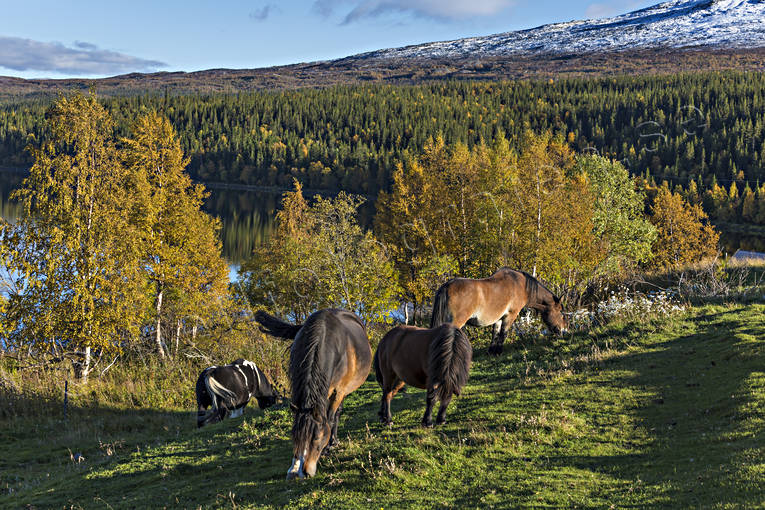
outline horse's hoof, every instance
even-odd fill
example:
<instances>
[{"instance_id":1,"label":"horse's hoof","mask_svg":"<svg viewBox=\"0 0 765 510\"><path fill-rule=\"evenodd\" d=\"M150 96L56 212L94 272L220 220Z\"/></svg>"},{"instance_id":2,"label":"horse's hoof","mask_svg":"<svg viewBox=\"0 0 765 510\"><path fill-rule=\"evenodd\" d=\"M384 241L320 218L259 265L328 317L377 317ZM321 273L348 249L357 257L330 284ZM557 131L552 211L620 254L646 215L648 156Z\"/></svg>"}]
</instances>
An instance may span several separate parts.
<instances>
[{"instance_id":1,"label":"horse's hoof","mask_svg":"<svg viewBox=\"0 0 765 510\"><path fill-rule=\"evenodd\" d=\"M488 349L488 354L495 356L499 356L502 352L504 347L500 346L490 345Z\"/></svg>"},{"instance_id":2,"label":"horse's hoof","mask_svg":"<svg viewBox=\"0 0 765 510\"><path fill-rule=\"evenodd\" d=\"M428 428L433 428L433 422L431 421L423 421L422 424L423 427Z\"/></svg>"},{"instance_id":3,"label":"horse's hoof","mask_svg":"<svg viewBox=\"0 0 765 510\"><path fill-rule=\"evenodd\" d=\"M446 424L446 419L440 419L436 421L436 425L438 426Z\"/></svg>"}]
</instances>

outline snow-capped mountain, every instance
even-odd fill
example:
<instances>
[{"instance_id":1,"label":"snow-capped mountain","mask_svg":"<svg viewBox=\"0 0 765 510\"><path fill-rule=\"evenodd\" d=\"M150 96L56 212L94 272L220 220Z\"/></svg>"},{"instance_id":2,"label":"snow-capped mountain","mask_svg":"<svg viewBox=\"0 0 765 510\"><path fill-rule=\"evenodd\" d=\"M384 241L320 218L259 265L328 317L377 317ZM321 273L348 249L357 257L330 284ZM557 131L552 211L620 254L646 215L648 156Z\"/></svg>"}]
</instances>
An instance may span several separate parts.
<instances>
[{"instance_id":1,"label":"snow-capped mountain","mask_svg":"<svg viewBox=\"0 0 765 510\"><path fill-rule=\"evenodd\" d=\"M354 56L357 58L448 58L470 56L498 56L520 54L579 54L589 52L616 51L629 49L701 47L724 48L765 48L765 0L673 0L626 14L606 19L576 21L546 25L532 29L471 38L409 46L401 48L381 50Z\"/></svg>"}]
</instances>

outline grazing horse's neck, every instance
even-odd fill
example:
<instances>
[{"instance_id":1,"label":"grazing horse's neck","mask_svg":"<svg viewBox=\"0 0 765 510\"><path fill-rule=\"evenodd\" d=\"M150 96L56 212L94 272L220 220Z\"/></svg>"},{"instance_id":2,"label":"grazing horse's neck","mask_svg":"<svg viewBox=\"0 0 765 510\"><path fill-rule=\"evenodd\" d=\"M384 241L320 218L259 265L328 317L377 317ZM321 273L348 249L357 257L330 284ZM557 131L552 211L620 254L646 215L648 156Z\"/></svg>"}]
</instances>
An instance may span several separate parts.
<instances>
[{"instance_id":1,"label":"grazing horse's neck","mask_svg":"<svg viewBox=\"0 0 765 510\"><path fill-rule=\"evenodd\" d=\"M527 302L526 306L538 310L542 310L548 308L554 297L553 293L543 285L534 277L527 273L523 272L525 279L525 287L527 298Z\"/></svg>"}]
</instances>

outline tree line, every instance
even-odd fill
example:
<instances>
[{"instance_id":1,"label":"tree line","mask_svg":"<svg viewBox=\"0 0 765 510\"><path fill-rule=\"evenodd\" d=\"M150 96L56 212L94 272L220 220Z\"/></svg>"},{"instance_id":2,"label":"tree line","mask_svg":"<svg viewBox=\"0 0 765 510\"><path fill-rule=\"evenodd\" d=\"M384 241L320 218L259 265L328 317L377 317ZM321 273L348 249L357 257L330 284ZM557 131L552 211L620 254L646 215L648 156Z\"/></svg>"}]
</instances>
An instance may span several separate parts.
<instances>
[{"instance_id":1,"label":"tree line","mask_svg":"<svg viewBox=\"0 0 765 510\"><path fill-rule=\"evenodd\" d=\"M16 222L1 222L0 255L6 285L0 298L0 347L15 356L72 362L82 379L93 369L93 358L133 351L168 358L186 350L228 341L238 326L249 321L249 307L264 307L298 321L320 308L337 307L352 310L369 323L390 322L400 309L408 323L423 321L436 288L452 276L484 278L503 265L526 270L567 297L570 309L580 305L589 288L622 279L626 271L669 270L716 254L718 236L701 208L667 186L632 178L621 163L599 155L576 153L561 134L525 131L519 141L501 135L474 145L447 143L443 137L428 138L417 153L406 154L392 172L392 186L378 196L373 229L360 226L358 208L366 198L342 192L332 198L305 199L299 179L283 197L272 234L242 267L238 284L230 285L219 237L220 223L200 210L206 193L185 171L190 162L169 119L151 109L134 116L127 135L119 135L112 115L92 94L59 98L45 113L48 139L30 149L34 161L29 175L14 195L25 211Z\"/></svg>"},{"instance_id":2,"label":"tree line","mask_svg":"<svg viewBox=\"0 0 765 510\"><path fill-rule=\"evenodd\" d=\"M527 131L548 132L561 137L578 153L592 152L621 162L634 175L687 190L692 184L701 195L718 185L729 191L734 183L739 194L749 185L759 208L765 199L757 191L765 181L765 78L762 74L732 71L686 74L498 82L443 82L413 86L360 85L291 91L198 95L151 95L107 98L103 104L113 117L118 133L125 136L135 115L146 109L159 111L170 119L178 134L182 149L190 158L189 172L197 180L289 187L294 177L310 188L338 190L375 196L381 191L389 191L397 162L422 149L428 139L440 136L450 145L462 142L470 148L503 135L518 149ZM51 136L44 121L45 101L0 104L0 165L29 166L33 157L23 150L29 143L41 141ZM749 221L740 205L734 208L734 221ZM706 212L716 217L718 211L708 208L712 202L703 201Z\"/></svg>"},{"instance_id":3,"label":"tree line","mask_svg":"<svg viewBox=\"0 0 765 510\"><path fill-rule=\"evenodd\" d=\"M256 249L252 257L242 268L243 292L253 306L264 306L285 315L303 318L318 307L337 306L351 309L369 321L389 321L391 310L398 309L407 322L426 322L435 289L452 277L484 278L503 265L528 271L567 298L569 308L584 305L589 290L623 280L628 273L675 269L716 255L719 236L701 208L664 184L656 186L632 178L622 164L598 155L575 153L564 140L551 134L526 132L518 150L505 136L471 147L464 144L447 145L442 137L428 140L419 154L409 156L395 167L392 189L379 195L372 232L363 232L354 213L360 201L343 193L333 199L318 198L312 205L305 200L299 181L284 196L271 239Z\"/></svg>"}]
</instances>

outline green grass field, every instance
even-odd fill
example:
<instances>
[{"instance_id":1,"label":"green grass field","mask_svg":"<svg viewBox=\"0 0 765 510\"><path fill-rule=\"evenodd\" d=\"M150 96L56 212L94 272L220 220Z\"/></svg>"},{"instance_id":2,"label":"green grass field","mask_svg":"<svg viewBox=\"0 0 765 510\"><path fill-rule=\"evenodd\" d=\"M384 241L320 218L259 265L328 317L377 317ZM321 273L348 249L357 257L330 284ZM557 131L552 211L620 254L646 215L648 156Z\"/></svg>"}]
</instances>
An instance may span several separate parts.
<instances>
[{"instance_id":1,"label":"green grass field","mask_svg":"<svg viewBox=\"0 0 765 510\"><path fill-rule=\"evenodd\" d=\"M377 421L380 391L373 376L346 401L338 448L320 461L317 477L288 484L284 479L291 457L289 408L262 411L248 408L243 417L197 430L192 406L194 374L171 374L172 369L157 369L156 380L135 383L160 388L150 396L111 405L78 406L78 401L88 401L87 389L77 389L67 421L57 412L3 419L0 426L0 506L10 508L122 508L201 507L264 508L289 507L358 508L765 508L765 305L760 303L701 305L667 318L614 324L555 340L515 342L498 358L487 357L485 340L475 341L475 360L466 391L452 402L445 427L424 430L419 425L424 406L424 391L411 389L393 399L393 428L383 428ZM74 454L81 454L86 460L76 463Z\"/></svg>"}]
</instances>

